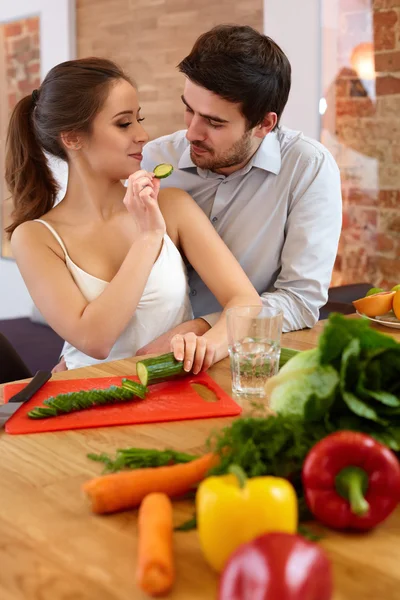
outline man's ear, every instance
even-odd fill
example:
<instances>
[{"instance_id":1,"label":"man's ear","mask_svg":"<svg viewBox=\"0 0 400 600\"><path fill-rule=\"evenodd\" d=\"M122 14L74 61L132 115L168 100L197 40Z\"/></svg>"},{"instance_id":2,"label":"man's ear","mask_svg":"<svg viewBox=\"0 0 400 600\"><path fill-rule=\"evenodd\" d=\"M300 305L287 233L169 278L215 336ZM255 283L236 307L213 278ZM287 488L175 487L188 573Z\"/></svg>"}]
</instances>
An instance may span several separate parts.
<instances>
[{"instance_id":1,"label":"man's ear","mask_svg":"<svg viewBox=\"0 0 400 600\"><path fill-rule=\"evenodd\" d=\"M261 123L254 128L254 136L256 137L263 138L269 133L273 130L277 123L277 114L273 112L268 112Z\"/></svg>"},{"instance_id":2,"label":"man's ear","mask_svg":"<svg viewBox=\"0 0 400 600\"><path fill-rule=\"evenodd\" d=\"M61 135L61 141L66 150L72 151L76 151L82 149L82 140L80 136L74 132L62 132Z\"/></svg>"}]
</instances>

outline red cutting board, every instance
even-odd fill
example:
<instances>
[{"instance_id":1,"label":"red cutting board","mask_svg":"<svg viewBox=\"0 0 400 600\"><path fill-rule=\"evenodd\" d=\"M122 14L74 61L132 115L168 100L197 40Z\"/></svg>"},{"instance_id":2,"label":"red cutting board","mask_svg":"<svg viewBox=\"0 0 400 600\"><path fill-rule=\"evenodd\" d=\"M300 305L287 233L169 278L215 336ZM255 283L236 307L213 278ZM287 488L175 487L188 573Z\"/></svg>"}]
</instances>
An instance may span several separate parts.
<instances>
[{"instance_id":1,"label":"red cutting board","mask_svg":"<svg viewBox=\"0 0 400 600\"><path fill-rule=\"evenodd\" d=\"M139 424L214 417L235 416L241 413L241 407L205 372L198 375L188 376L182 379L149 386L149 392L144 400L136 400L113 405L96 407L51 418L37 420L28 418L27 413L36 406L41 406L44 400L57 394L96 388L100 389L121 384L123 377L90 378L73 380L49 381L6 422L5 431L10 434L23 434L118 425ZM192 386L192 383L204 385L215 393L217 400L209 402L203 399ZM13 383L4 386L4 398L5 402L27 384ZM135 377L128 378L137 381Z\"/></svg>"}]
</instances>

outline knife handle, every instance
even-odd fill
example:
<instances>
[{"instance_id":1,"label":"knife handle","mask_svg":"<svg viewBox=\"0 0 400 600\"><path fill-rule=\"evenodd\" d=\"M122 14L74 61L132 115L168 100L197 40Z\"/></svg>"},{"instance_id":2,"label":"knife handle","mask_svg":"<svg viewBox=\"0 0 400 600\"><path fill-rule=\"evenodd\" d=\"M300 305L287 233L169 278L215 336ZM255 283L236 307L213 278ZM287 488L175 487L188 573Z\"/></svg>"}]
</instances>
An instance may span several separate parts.
<instances>
[{"instance_id":1,"label":"knife handle","mask_svg":"<svg viewBox=\"0 0 400 600\"><path fill-rule=\"evenodd\" d=\"M51 371L42 371L38 370L27 386L19 393L17 401L27 401L50 379L52 375ZM12 401L12 399L9 400Z\"/></svg>"}]
</instances>

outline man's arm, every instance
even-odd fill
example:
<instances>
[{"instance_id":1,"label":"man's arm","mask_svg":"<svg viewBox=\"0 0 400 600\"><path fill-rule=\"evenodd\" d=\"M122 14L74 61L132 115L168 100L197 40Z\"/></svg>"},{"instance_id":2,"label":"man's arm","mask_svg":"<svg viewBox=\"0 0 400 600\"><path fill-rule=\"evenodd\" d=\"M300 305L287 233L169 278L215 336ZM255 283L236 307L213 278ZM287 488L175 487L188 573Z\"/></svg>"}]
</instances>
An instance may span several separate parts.
<instances>
[{"instance_id":1,"label":"man's arm","mask_svg":"<svg viewBox=\"0 0 400 600\"><path fill-rule=\"evenodd\" d=\"M322 153L310 159L302 170L293 188L285 230L285 240L281 255L281 270L274 285L275 291L261 293L263 305L282 309L284 313L283 331L286 332L314 326L319 317L319 310L326 302L340 235L342 219L342 210L340 176L339 170L332 156L328 153ZM216 322L220 313L213 313L203 317L211 326Z\"/></svg>"},{"instance_id":2,"label":"man's arm","mask_svg":"<svg viewBox=\"0 0 400 600\"><path fill-rule=\"evenodd\" d=\"M276 291L261 294L263 304L273 307L278 306L284 310L284 332L314 326L319 317L319 309L326 303L341 230L342 218L342 208L340 174L336 163L330 153L326 152L310 159L300 175L292 192L292 198L285 230L285 240L281 257L281 270L274 285Z\"/></svg>"}]
</instances>

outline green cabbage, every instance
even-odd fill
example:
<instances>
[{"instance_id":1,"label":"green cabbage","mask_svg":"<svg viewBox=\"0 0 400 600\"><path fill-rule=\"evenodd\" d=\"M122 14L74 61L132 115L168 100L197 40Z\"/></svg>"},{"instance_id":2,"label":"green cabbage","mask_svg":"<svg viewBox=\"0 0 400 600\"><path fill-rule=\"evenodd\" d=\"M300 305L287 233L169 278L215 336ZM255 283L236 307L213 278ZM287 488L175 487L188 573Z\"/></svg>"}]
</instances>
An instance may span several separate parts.
<instances>
[{"instance_id":1,"label":"green cabbage","mask_svg":"<svg viewBox=\"0 0 400 600\"><path fill-rule=\"evenodd\" d=\"M347 428L363 431L372 435L395 450L400 450L400 344L392 338L373 329L367 319L350 319L338 314L331 314L316 349L300 352L290 359L267 384L266 391L271 409L276 413L286 416L297 416L306 421L316 421L328 420L334 428Z\"/></svg>"}]
</instances>

